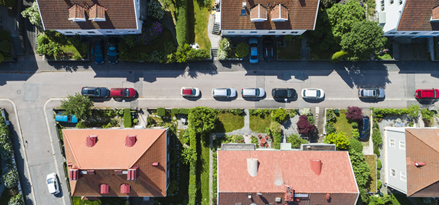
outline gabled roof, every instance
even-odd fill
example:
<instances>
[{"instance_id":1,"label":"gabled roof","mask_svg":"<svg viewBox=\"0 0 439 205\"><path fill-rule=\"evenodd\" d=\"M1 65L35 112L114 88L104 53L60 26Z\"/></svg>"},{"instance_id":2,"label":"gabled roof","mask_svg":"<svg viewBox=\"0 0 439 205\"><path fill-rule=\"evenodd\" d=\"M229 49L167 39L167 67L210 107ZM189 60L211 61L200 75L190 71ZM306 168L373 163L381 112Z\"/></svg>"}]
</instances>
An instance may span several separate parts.
<instances>
[{"instance_id":1,"label":"gabled roof","mask_svg":"<svg viewBox=\"0 0 439 205\"><path fill-rule=\"evenodd\" d=\"M221 29L226 30L247 30L251 29L270 30L314 30L314 27L318 10L319 0L281 0L274 2L270 0L244 0L240 1L234 0L222 0L221 11ZM254 18L249 10L259 4L268 9L268 20L261 22L252 22L250 18ZM282 4L287 9L285 9L288 13L288 20L281 22L275 22L271 21L272 17L271 11L277 4ZM246 2L247 7L245 9L247 15L241 15L242 2Z\"/></svg>"},{"instance_id":2,"label":"gabled roof","mask_svg":"<svg viewBox=\"0 0 439 205\"><path fill-rule=\"evenodd\" d=\"M166 151L167 141L167 131L163 129L64 129L63 132L66 161L70 165L68 169L75 168L79 169L80 173L77 180L70 181L71 190L73 196L103 196L100 192L99 188L100 184L109 184L109 194L103 194L106 196L166 196L166 177L167 155ZM131 168L137 168L135 180L127 180L128 176L116 170L126 171ZM136 135L136 143L131 147L126 147L125 142L127 135ZM91 135L97 135L97 143L92 147L86 146L86 138ZM120 184L126 184L131 186L131 193L120 193ZM94 175L88 174L81 174L81 171L86 171L89 170L94 170ZM160 162L158 167L151 166L155 162Z\"/></svg>"},{"instance_id":3,"label":"gabled roof","mask_svg":"<svg viewBox=\"0 0 439 205\"><path fill-rule=\"evenodd\" d=\"M70 8L68 9L69 13L69 19L84 19L85 17L85 9L77 4L75 4Z\"/></svg>"},{"instance_id":4,"label":"gabled roof","mask_svg":"<svg viewBox=\"0 0 439 205\"><path fill-rule=\"evenodd\" d=\"M432 31L439 30L439 22L429 22L432 16L432 12L433 8L439 5L439 0L406 0L405 6L402 12L397 31Z\"/></svg>"},{"instance_id":5,"label":"gabled roof","mask_svg":"<svg viewBox=\"0 0 439 205\"><path fill-rule=\"evenodd\" d=\"M45 30L88 29L137 29L137 23L135 7L133 0L89 0L71 0L67 1L59 0L37 0L43 24ZM97 9L100 7L107 9L106 12L108 19L104 21L95 22L87 18L85 21L80 22L76 22L68 19L71 17L69 10L73 5L78 5L77 8L82 8L87 12L86 16L92 16L96 12L96 16L102 16L102 10ZM95 10L88 10L92 8L92 6L99 4Z\"/></svg>"},{"instance_id":6,"label":"gabled roof","mask_svg":"<svg viewBox=\"0 0 439 205\"><path fill-rule=\"evenodd\" d=\"M407 182L407 195L413 197L439 197L439 129L406 129L405 133L406 135L406 150ZM416 167L414 162L421 162L425 163L425 166Z\"/></svg>"},{"instance_id":7,"label":"gabled roof","mask_svg":"<svg viewBox=\"0 0 439 205\"><path fill-rule=\"evenodd\" d=\"M256 193L262 193L263 196L274 196L283 198L287 185L293 189L295 194L318 194L325 193L318 197L310 197L314 205L318 202L325 201L325 196L328 192L332 195L331 203L337 204L354 204L357 196L359 192L357 186L349 158L348 153L343 151L266 151L256 150L258 151L218 151L218 188L219 204L227 204L238 203L241 201L232 201L246 198L248 193L252 193L256 199ZM253 158L258 160L256 174L254 177L249 174L247 165L248 158ZM276 197L268 197L266 203L274 201ZM321 164L316 163L319 159Z\"/></svg>"},{"instance_id":8,"label":"gabled roof","mask_svg":"<svg viewBox=\"0 0 439 205\"><path fill-rule=\"evenodd\" d=\"M97 4L93 5L90 9L89 15L89 19L105 19L105 13L106 9L103 7Z\"/></svg>"}]
</instances>

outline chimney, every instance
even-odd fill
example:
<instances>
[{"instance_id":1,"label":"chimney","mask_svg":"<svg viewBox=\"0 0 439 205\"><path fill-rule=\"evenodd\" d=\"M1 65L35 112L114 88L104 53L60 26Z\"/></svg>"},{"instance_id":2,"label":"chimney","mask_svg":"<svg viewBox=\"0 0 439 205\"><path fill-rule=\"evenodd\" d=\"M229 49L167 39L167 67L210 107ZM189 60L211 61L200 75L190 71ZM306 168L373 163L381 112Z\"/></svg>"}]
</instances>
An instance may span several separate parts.
<instances>
[{"instance_id":1,"label":"chimney","mask_svg":"<svg viewBox=\"0 0 439 205\"><path fill-rule=\"evenodd\" d=\"M97 135L91 135L87 137L86 142L86 146L89 147L93 147L97 142Z\"/></svg>"},{"instance_id":2,"label":"chimney","mask_svg":"<svg viewBox=\"0 0 439 205\"><path fill-rule=\"evenodd\" d=\"M159 166L159 162L155 162L153 163L152 164L153 167L158 167Z\"/></svg>"},{"instance_id":3,"label":"chimney","mask_svg":"<svg viewBox=\"0 0 439 205\"><path fill-rule=\"evenodd\" d=\"M321 173L321 168L322 164L320 160L310 160L310 165L312 170L316 175L320 175Z\"/></svg>"},{"instance_id":4,"label":"chimney","mask_svg":"<svg viewBox=\"0 0 439 205\"><path fill-rule=\"evenodd\" d=\"M286 185L287 188L285 193L284 196L286 202L293 202L294 200L294 191L290 186Z\"/></svg>"},{"instance_id":5,"label":"chimney","mask_svg":"<svg viewBox=\"0 0 439 205\"><path fill-rule=\"evenodd\" d=\"M128 147L133 147L135 145L136 141L136 135L127 135L126 138L125 145Z\"/></svg>"},{"instance_id":6,"label":"chimney","mask_svg":"<svg viewBox=\"0 0 439 205\"><path fill-rule=\"evenodd\" d=\"M418 168L426 165L424 162L420 162L414 161L414 165Z\"/></svg>"},{"instance_id":7,"label":"chimney","mask_svg":"<svg viewBox=\"0 0 439 205\"><path fill-rule=\"evenodd\" d=\"M258 160L253 158L247 158L247 170L250 175L250 176L255 177L257 175L258 169Z\"/></svg>"}]
</instances>

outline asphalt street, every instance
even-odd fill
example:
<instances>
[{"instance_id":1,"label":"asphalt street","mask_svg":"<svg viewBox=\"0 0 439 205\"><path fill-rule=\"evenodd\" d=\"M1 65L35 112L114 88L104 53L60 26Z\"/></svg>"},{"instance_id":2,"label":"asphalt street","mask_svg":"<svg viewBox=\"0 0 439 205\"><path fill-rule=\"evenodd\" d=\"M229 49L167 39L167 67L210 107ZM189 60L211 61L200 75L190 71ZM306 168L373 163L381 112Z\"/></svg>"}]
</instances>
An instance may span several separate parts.
<instances>
[{"instance_id":1,"label":"asphalt street","mask_svg":"<svg viewBox=\"0 0 439 205\"><path fill-rule=\"evenodd\" d=\"M255 70L249 71L241 69L225 72L195 71L191 70L159 71L104 71L99 69L80 72L8 72L0 73L0 98L12 99L17 108L21 129L14 126L17 132L21 133L25 146L31 179L22 185L28 199L35 195L35 200L28 200L27 204L70 204L64 173L62 169L63 158L57 146L53 118L48 111L55 107L59 106L61 99L80 91L82 86L104 86L109 88L126 87L133 87L139 92L139 98L131 100L111 99L95 100L95 107L128 107L151 108L163 107L170 108L178 107L185 108L200 106L206 106L216 108L274 108L281 107L292 108L319 107L320 111L326 108L344 108L348 106L371 107L387 107L402 108L414 103L420 103L413 98L414 91L418 88L430 88L437 87L439 71L405 72L397 69L393 70L371 70L363 71L348 69L326 70ZM271 88L293 88L299 91L304 88L322 88L325 92L325 99L320 101L305 101L301 97L287 102L274 100L271 95ZM359 87L380 87L386 89L386 100L377 102L368 102L359 100L357 93ZM48 193L44 178L50 172L56 172L61 180L63 193L54 197ZM238 90L238 98L223 100L214 99L211 94L211 89L217 87L232 87ZM245 87L263 87L267 92L266 97L259 99L242 99L240 89ZM182 86L198 87L201 91L201 98L187 99L180 96L180 90ZM424 107L434 106L436 101L427 101L420 105ZM21 173L26 163L22 162Z\"/></svg>"}]
</instances>

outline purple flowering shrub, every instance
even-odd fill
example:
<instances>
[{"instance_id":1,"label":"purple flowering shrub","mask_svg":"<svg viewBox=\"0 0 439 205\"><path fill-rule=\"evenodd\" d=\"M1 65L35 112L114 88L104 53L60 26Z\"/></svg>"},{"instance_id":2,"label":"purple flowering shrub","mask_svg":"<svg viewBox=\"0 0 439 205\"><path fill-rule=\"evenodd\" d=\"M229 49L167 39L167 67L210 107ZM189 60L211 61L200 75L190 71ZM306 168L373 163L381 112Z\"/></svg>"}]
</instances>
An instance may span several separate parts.
<instances>
[{"instance_id":1,"label":"purple flowering shrub","mask_svg":"<svg viewBox=\"0 0 439 205\"><path fill-rule=\"evenodd\" d=\"M147 26L142 29L142 33L136 37L136 41L144 45L146 45L153 42L163 33L163 27L159 22L155 22Z\"/></svg>"}]
</instances>

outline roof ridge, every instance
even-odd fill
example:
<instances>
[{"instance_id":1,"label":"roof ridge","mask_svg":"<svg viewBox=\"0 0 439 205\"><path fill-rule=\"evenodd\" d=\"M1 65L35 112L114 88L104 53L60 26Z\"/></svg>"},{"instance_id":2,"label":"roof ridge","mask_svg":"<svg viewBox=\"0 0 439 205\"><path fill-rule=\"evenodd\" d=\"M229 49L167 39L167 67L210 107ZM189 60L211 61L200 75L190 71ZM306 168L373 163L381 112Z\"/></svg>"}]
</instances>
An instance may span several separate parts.
<instances>
[{"instance_id":1,"label":"roof ridge","mask_svg":"<svg viewBox=\"0 0 439 205\"><path fill-rule=\"evenodd\" d=\"M150 147L156 143L158 139L162 136L163 132L166 132L167 129L164 129L160 134L160 136L158 137L147 147L146 148L141 154L141 155L137 157L135 161L129 166L132 167L140 160L140 159L146 152L147 151L148 151Z\"/></svg>"},{"instance_id":2,"label":"roof ridge","mask_svg":"<svg viewBox=\"0 0 439 205\"><path fill-rule=\"evenodd\" d=\"M423 140L417 137L418 136L413 133L409 131L411 130L407 129L405 130L408 132L417 139L419 140L424 144L430 148L434 151L439 154L439 150L436 150L436 149L432 147Z\"/></svg>"},{"instance_id":3,"label":"roof ridge","mask_svg":"<svg viewBox=\"0 0 439 205\"><path fill-rule=\"evenodd\" d=\"M76 163L78 166L79 169L80 165L80 164L77 158L76 157L74 150L71 145L69 139L68 135L63 131L63 135L66 140L67 140L67 145L68 143L71 153L72 151L73 158L74 158Z\"/></svg>"}]
</instances>

